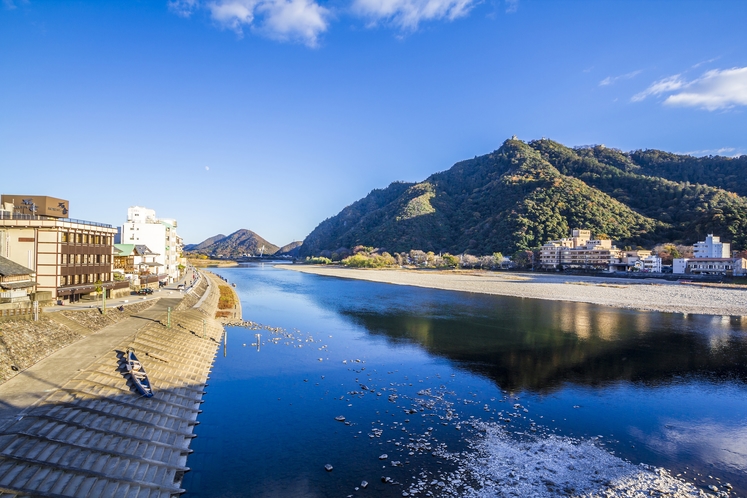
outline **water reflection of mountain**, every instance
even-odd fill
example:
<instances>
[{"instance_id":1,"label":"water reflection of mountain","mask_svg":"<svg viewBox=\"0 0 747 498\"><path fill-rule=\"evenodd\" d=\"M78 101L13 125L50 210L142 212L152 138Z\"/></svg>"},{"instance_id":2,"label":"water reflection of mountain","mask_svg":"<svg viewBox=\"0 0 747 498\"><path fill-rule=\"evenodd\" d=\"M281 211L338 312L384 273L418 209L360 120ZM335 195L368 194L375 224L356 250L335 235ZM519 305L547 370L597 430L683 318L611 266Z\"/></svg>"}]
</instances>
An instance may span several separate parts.
<instances>
[{"instance_id":1,"label":"water reflection of mountain","mask_svg":"<svg viewBox=\"0 0 747 498\"><path fill-rule=\"evenodd\" d=\"M448 358L473 371L492 378L501 388L512 390L527 389L539 391L551 390L566 382L593 386L621 380L647 384L667 383L681 376L696 377L713 381L724 379L747 381L747 319L736 317L687 316L616 309L580 303L492 297L483 301L479 308L461 309L457 306L438 306L434 313L412 312L405 307L372 310L348 309L341 313L367 329L372 334L385 336L393 341L410 341L419 343L433 354ZM484 302L493 302L494 306L486 307Z\"/></svg>"}]
</instances>

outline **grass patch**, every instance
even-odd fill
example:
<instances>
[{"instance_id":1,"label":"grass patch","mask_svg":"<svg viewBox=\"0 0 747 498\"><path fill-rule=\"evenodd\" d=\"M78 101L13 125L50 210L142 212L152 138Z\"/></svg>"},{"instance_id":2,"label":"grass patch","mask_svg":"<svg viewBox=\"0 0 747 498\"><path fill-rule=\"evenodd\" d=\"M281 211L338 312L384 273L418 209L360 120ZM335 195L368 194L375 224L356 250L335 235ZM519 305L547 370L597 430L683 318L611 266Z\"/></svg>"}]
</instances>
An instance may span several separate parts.
<instances>
[{"instance_id":1,"label":"grass patch","mask_svg":"<svg viewBox=\"0 0 747 498\"><path fill-rule=\"evenodd\" d=\"M221 310L234 309L236 303L235 299L235 295L233 291L229 286L225 285L219 285L219 290L220 294L218 302L218 309Z\"/></svg>"}]
</instances>

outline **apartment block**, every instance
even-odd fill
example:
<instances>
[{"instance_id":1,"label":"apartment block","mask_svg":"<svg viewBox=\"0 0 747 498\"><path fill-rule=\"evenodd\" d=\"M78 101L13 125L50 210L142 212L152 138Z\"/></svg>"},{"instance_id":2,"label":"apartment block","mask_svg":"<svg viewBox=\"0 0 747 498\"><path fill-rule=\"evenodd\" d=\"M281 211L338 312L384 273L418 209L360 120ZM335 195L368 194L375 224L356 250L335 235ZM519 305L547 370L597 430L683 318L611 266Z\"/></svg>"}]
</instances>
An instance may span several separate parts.
<instances>
[{"instance_id":1,"label":"apartment block","mask_svg":"<svg viewBox=\"0 0 747 498\"><path fill-rule=\"evenodd\" d=\"M128 209L127 221L121 228L118 243L125 244L144 245L157 255L154 260L161 265L160 272L158 276L159 281L171 283L178 280L180 259L182 248L182 240L177 233L177 221L173 219L158 219L154 210L139 206L133 206Z\"/></svg>"}]
</instances>

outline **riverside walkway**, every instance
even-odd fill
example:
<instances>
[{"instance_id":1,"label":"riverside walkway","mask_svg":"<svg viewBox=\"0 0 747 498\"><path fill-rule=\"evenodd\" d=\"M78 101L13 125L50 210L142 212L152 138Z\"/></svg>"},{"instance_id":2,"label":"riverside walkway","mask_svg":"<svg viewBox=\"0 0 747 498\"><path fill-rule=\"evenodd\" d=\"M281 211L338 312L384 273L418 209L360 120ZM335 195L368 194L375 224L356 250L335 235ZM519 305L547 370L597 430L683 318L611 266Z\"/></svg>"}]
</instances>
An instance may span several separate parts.
<instances>
[{"instance_id":1,"label":"riverside walkway","mask_svg":"<svg viewBox=\"0 0 747 498\"><path fill-rule=\"evenodd\" d=\"M188 471L187 458L208 377L223 331L223 325L213 318L217 307L219 278L205 273L206 283L194 291L204 293L198 304L188 308L191 298L162 298L151 308L88 336L48 357L0 386L0 496L151 497L170 497L185 492L180 487L183 475ZM126 372L123 357L127 347L134 347L148 374L156 393L151 399L140 396Z\"/></svg>"}]
</instances>

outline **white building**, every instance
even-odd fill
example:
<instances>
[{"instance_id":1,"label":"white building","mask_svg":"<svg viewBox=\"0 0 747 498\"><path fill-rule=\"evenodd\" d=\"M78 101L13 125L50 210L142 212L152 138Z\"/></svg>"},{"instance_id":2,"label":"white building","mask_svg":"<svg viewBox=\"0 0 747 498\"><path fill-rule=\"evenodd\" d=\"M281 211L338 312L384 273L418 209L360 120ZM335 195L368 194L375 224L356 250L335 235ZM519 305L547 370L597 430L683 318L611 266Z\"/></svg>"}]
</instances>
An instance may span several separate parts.
<instances>
[{"instance_id":1,"label":"white building","mask_svg":"<svg viewBox=\"0 0 747 498\"><path fill-rule=\"evenodd\" d=\"M687 264L690 258L673 258L672 274L685 274L687 268Z\"/></svg>"},{"instance_id":2,"label":"white building","mask_svg":"<svg viewBox=\"0 0 747 498\"><path fill-rule=\"evenodd\" d=\"M679 258L673 260L673 274L712 274L716 275L737 274L741 271L740 266L742 264L731 258L731 248L729 243L721 242L720 237L709 234L704 241L700 241L694 244L694 258Z\"/></svg>"},{"instance_id":3,"label":"white building","mask_svg":"<svg viewBox=\"0 0 747 498\"><path fill-rule=\"evenodd\" d=\"M173 219L158 219L154 210L139 206L128 207L127 222L121 227L119 243L126 244L146 245L152 252L157 254L156 262L161 264L162 273L158 276L162 280L173 282L179 278L179 268L181 249L181 239L177 233L177 222Z\"/></svg>"},{"instance_id":4,"label":"white building","mask_svg":"<svg viewBox=\"0 0 747 498\"><path fill-rule=\"evenodd\" d=\"M697 242L694 246L694 258L731 258L730 244L721 242L719 237L709 234L705 241Z\"/></svg>"},{"instance_id":5,"label":"white building","mask_svg":"<svg viewBox=\"0 0 747 498\"><path fill-rule=\"evenodd\" d=\"M638 270L643 272L658 273L662 273L662 261L660 257L655 255L650 255L640 259L633 264Z\"/></svg>"}]
</instances>

